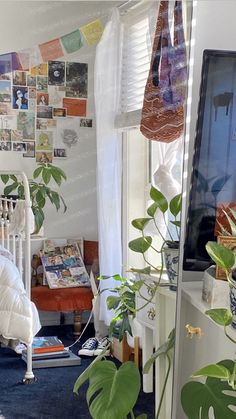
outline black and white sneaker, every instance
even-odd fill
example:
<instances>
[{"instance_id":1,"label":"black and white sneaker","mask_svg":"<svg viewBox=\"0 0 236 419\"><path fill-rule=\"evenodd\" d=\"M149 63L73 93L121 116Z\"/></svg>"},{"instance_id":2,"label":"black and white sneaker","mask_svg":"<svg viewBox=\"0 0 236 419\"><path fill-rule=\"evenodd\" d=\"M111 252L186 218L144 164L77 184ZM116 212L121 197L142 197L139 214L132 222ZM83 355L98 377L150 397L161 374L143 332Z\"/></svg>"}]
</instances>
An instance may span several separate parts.
<instances>
[{"instance_id":1,"label":"black and white sneaker","mask_svg":"<svg viewBox=\"0 0 236 419\"><path fill-rule=\"evenodd\" d=\"M78 355L90 356L94 356L94 353L96 349L98 346L98 342L97 338L93 337L95 338L90 338L83 344L81 349L78 351Z\"/></svg>"},{"instance_id":2,"label":"black and white sneaker","mask_svg":"<svg viewBox=\"0 0 236 419\"><path fill-rule=\"evenodd\" d=\"M109 356L110 354L111 343L109 339L106 337L103 338L98 341L98 343L97 347L94 351L94 356L98 356L99 355L103 352L104 352L104 356Z\"/></svg>"}]
</instances>

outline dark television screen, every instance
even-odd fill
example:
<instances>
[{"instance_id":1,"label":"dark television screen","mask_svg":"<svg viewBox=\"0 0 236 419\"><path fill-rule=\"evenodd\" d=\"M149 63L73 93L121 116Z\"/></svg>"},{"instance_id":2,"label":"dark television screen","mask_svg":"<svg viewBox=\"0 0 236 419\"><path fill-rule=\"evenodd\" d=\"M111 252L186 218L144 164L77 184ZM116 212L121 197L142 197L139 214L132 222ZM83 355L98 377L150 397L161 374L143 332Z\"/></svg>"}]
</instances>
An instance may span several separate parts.
<instances>
[{"instance_id":1,"label":"dark television screen","mask_svg":"<svg viewBox=\"0 0 236 419\"><path fill-rule=\"evenodd\" d=\"M186 234L184 249L184 258L183 269L189 271L203 271L212 263L205 249L206 244L208 240L217 240L217 236L221 230L225 220L221 223L222 209L233 207L236 209L236 52L231 51L205 50L203 56L202 75L194 151L193 168L191 182Z\"/></svg>"}]
</instances>

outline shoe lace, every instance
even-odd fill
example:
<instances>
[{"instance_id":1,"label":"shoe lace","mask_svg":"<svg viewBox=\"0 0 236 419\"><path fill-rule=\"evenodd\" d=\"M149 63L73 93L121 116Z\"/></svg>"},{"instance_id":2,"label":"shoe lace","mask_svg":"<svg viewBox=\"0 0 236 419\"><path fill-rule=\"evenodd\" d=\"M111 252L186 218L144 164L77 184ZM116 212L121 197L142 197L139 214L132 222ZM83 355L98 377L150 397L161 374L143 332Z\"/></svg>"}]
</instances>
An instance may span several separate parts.
<instances>
[{"instance_id":1,"label":"shoe lace","mask_svg":"<svg viewBox=\"0 0 236 419\"><path fill-rule=\"evenodd\" d=\"M90 339L83 344L82 347L86 349L90 349L90 348L94 347L95 343L96 343L96 339L94 338L92 338Z\"/></svg>"}]
</instances>

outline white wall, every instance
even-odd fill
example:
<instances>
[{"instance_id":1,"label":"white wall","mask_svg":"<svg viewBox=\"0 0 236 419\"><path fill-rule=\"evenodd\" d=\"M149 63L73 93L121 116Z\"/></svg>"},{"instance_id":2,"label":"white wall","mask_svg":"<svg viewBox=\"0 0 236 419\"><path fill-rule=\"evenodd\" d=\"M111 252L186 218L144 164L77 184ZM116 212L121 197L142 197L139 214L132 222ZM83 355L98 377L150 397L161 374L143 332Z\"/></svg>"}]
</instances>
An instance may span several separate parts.
<instances>
[{"instance_id":1,"label":"white wall","mask_svg":"<svg viewBox=\"0 0 236 419\"><path fill-rule=\"evenodd\" d=\"M193 18L193 22L190 77L191 81L188 102L187 129L186 136L189 141L185 150L185 182L184 186L185 190L190 180L197 114L201 76L202 58L204 49L236 50L235 40L236 34L235 18L236 12L236 2L233 0L215 1L207 0L200 0L195 3ZM229 344L225 343L224 337L218 327L213 325L212 322L205 317L189 303L187 304L181 299L182 293L180 284L178 293L177 312L176 347L173 407L172 419L182 419L186 417L182 410L180 400L180 394L182 383L187 382L192 372L197 369L209 363L214 363L231 356L231 359L234 355L234 350ZM204 338L198 341L193 339L191 342L185 338L186 333L184 329L186 322L196 326L201 325L204 329ZM186 205L184 205L183 212L183 217L185 217ZM193 279L192 273L188 273L189 280ZM189 164L189 171L186 170Z\"/></svg>"},{"instance_id":2,"label":"white wall","mask_svg":"<svg viewBox=\"0 0 236 419\"><path fill-rule=\"evenodd\" d=\"M118 3L113 1L28 1L11 1L0 1L0 54L16 51L37 45L68 33L98 18L105 24L110 7ZM77 145L67 150L68 157L66 160L60 159L54 159L53 164L58 165L67 173L68 181L60 188L60 192L63 196L68 206L67 213L57 212L50 204L46 209L45 233L49 237L69 237L82 236L89 240L97 240L96 176L96 148L95 127L91 128L79 128L79 141ZM92 119L95 126L94 112L93 77L95 51L97 46L88 46L85 41L83 46L78 52L62 57L66 60L88 63L88 92L87 117ZM17 152L0 152L0 169L22 169L30 177L36 166L35 159L21 157Z\"/></svg>"}]
</instances>

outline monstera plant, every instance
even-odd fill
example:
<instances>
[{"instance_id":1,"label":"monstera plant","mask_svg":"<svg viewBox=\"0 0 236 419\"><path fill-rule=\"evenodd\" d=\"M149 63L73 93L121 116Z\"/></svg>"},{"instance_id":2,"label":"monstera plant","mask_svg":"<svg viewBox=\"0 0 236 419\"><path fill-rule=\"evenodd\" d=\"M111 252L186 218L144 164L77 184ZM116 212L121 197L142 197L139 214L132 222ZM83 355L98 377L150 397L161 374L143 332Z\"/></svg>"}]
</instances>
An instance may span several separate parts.
<instances>
[{"instance_id":1,"label":"monstera plant","mask_svg":"<svg viewBox=\"0 0 236 419\"><path fill-rule=\"evenodd\" d=\"M32 209L35 219L35 233L38 233L43 224L45 217L44 208L47 201L54 205L57 211L59 210L62 204L65 213L67 208L63 197L55 190L49 186L49 182L52 180L59 186L62 184L63 180L67 180L66 175L62 169L49 163L39 163L33 174L33 179L29 179L30 194L32 205ZM2 182L6 185L4 189L4 195L7 196L15 192L19 199L25 199L23 182L14 175L0 175Z\"/></svg>"},{"instance_id":2,"label":"monstera plant","mask_svg":"<svg viewBox=\"0 0 236 419\"><path fill-rule=\"evenodd\" d=\"M207 365L192 374L192 378L205 377L205 382L191 381L185 384L182 389L181 396L181 403L184 411L189 419L208 419L212 418L211 409L213 409L215 419L234 419L236 416L236 411L231 408L236 405L236 359L231 360L227 359L214 364ZM231 277L231 273L235 264L235 256L233 252L225 247L214 242L208 242L206 246L206 250L215 263L221 267L226 273L230 286L235 287L235 284ZM225 308L219 308L206 311L206 313L215 323L224 328L225 337L231 341L236 346L236 340L231 335L228 329L232 322L233 317L231 312Z\"/></svg>"}]
</instances>

